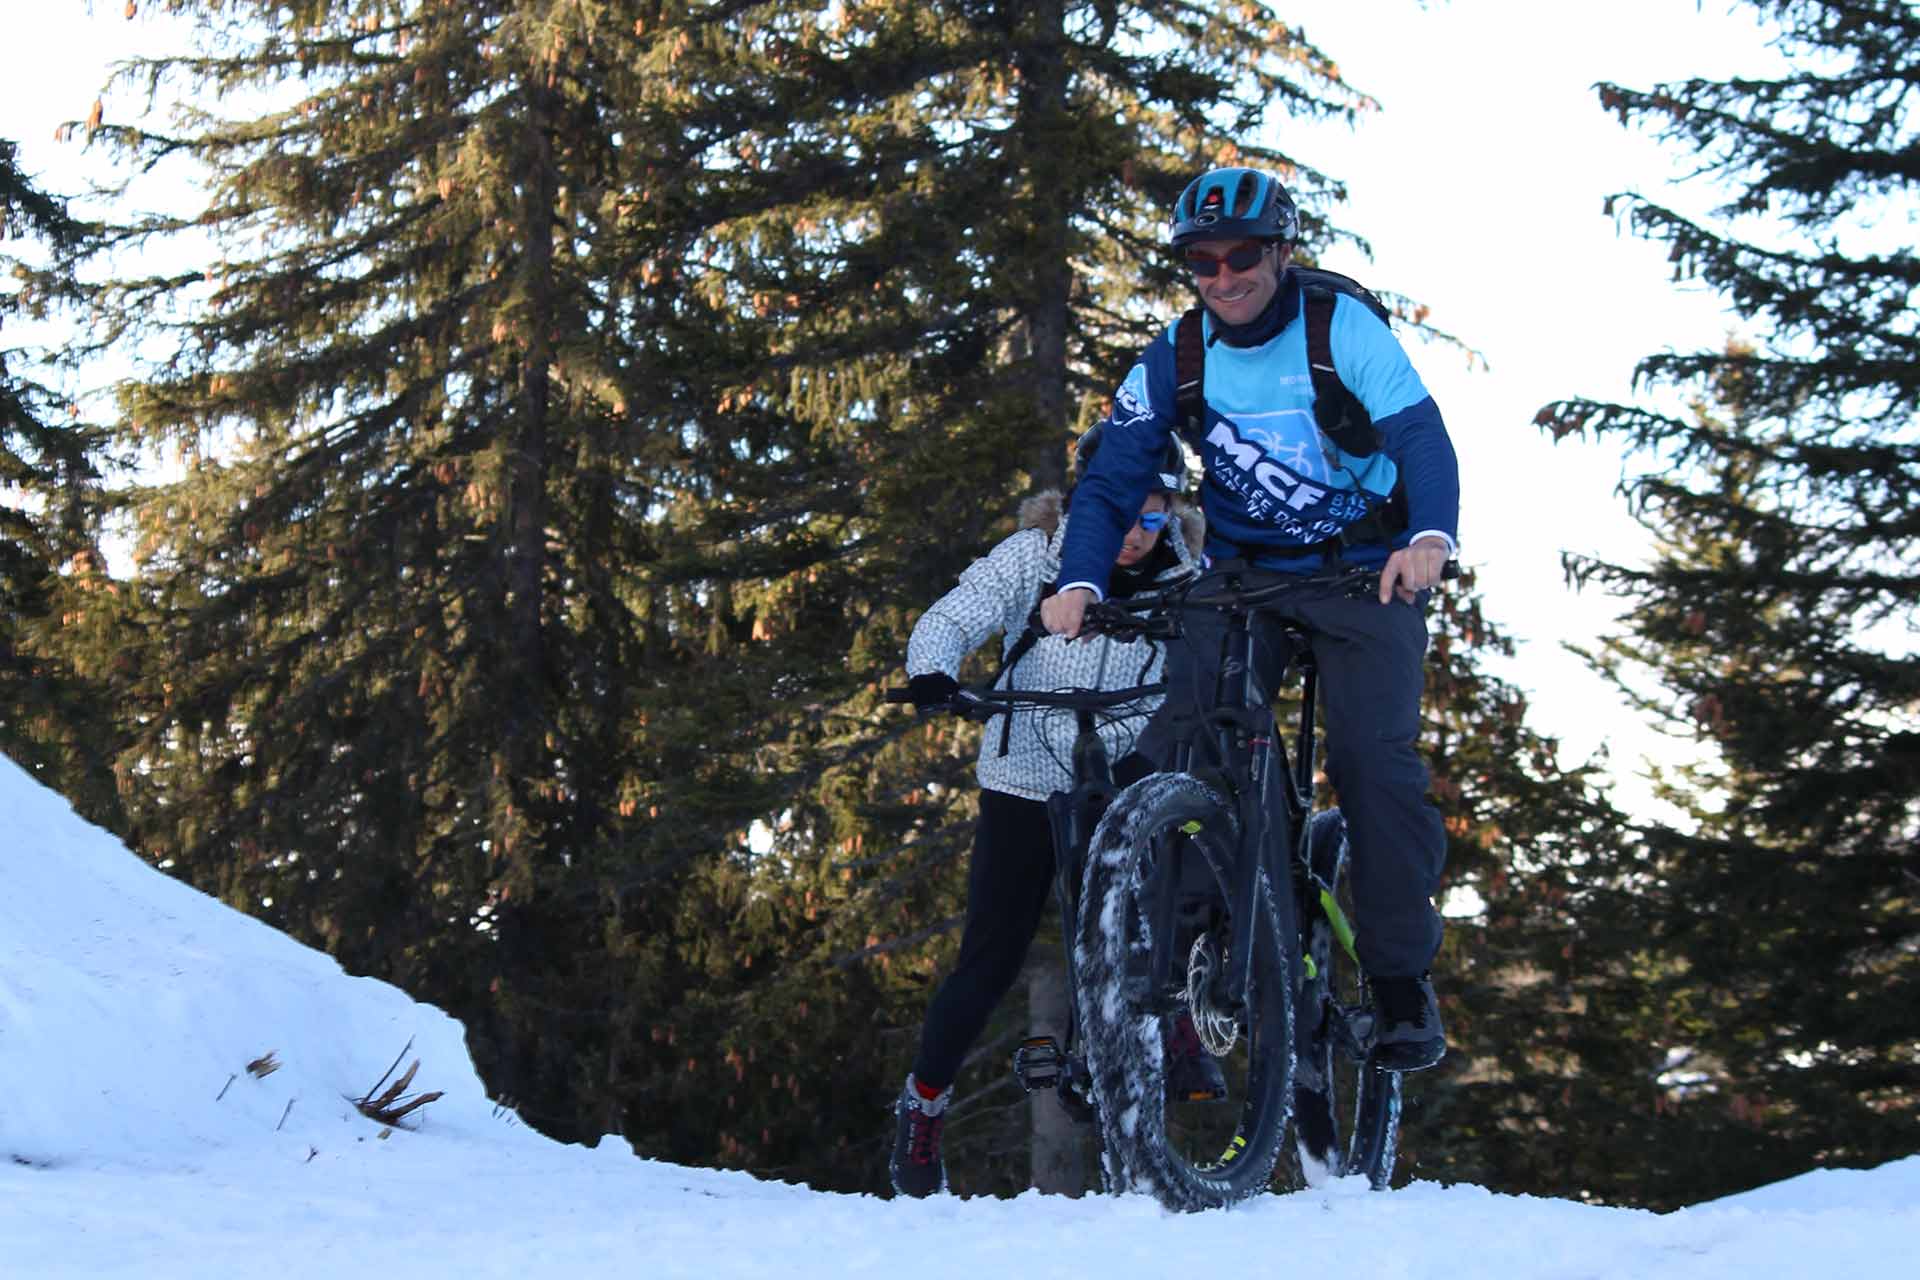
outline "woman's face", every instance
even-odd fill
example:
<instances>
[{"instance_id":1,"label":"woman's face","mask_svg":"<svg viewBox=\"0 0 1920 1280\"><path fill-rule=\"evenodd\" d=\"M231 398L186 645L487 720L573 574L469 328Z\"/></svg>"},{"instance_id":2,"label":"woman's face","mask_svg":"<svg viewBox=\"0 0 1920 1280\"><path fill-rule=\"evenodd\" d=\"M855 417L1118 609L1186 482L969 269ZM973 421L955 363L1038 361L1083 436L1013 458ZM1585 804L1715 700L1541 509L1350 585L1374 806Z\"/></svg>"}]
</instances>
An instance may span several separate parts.
<instances>
[{"instance_id":1,"label":"woman's face","mask_svg":"<svg viewBox=\"0 0 1920 1280\"><path fill-rule=\"evenodd\" d=\"M1140 520L1136 520L1125 536L1115 564L1120 567L1130 567L1150 555L1161 535L1163 526L1148 532ZM1161 494L1149 495L1141 507L1142 517L1168 512L1167 501Z\"/></svg>"}]
</instances>

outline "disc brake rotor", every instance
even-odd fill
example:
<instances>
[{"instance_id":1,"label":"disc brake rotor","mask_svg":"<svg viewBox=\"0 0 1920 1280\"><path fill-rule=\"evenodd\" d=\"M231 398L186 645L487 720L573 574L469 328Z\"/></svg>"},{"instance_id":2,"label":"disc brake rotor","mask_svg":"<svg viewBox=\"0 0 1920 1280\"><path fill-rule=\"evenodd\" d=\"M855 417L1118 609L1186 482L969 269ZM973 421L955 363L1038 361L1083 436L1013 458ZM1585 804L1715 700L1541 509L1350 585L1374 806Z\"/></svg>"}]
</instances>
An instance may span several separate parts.
<instances>
[{"instance_id":1,"label":"disc brake rotor","mask_svg":"<svg viewBox=\"0 0 1920 1280\"><path fill-rule=\"evenodd\" d=\"M1238 1019L1233 1015L1216 1007L1212 998L1215 977L1220 971L1220 959L1212 935L1204 933L1196 938L1189 955L1186 988L1186 996L1196 1032L1203 1048L1216 1057L1226 1056L1237 1042L1240 1029Z\"/></svg>"}]
</instances>

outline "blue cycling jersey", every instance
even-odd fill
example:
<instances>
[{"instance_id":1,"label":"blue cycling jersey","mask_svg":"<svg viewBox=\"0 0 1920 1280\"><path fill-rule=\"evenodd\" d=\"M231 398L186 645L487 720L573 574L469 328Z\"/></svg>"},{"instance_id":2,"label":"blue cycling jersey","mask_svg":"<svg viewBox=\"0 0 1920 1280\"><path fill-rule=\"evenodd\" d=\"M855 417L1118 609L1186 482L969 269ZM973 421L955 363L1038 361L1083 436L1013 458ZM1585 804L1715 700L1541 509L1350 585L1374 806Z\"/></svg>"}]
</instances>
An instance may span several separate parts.
<instances>
[{"instance_id":1,"label":"blue cycling jersey","mask_svg":"<svg viewBox=\"0 0 1920 1280\"><path fill-rule=\"evenodd\" d=\"M1339 379L1370 414L1380 439L1379 452L1361 458L1337 449L1317 427L1298 286L1290 275L1282 282L1282 327L1263 343L1241 347L1220 339L1212 315L1206 315L1204 424L1198 448L1205 475L1200 498L1209 525L1205 551L1211 559L1243 558L1263 568L1311 573L1325 565L1317 546L1338 537L1402 482L1408 505L1408 527L1394 541L1401 546L1412 533L1439 531L1456 538L1459 490L1456 458L1437 407L1391 330L1363 303L1337 294L1329 337ZM1060 585L1091 584L1102 591L1121 542L1148 491L1176 419L1174 329L1146 349L1117 392L1099 452L1073 494L1074 514L1063 548ZM1342 558L1358 566L1383 564L1391 547L1383 543L1345 547Z\"/></svg>"}]
</instances>

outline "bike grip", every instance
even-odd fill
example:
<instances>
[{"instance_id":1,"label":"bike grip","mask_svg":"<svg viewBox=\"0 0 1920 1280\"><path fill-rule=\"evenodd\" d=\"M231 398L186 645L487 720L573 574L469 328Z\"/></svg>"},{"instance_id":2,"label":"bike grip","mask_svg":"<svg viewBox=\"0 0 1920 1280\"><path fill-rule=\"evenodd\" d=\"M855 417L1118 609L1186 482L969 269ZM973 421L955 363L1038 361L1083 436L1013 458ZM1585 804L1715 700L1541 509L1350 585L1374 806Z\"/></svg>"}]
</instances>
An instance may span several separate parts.
<instances>
[{"instance_id":1,"label":"bike grip","mask_svg":"<svg viewBox=\"0 0 1920 1280\"><path fill-rule=\"evenodd\" d=\"M1001 708L977 696L970 690L963 687L955 693L951 703L950 710L968 720L982 723L1000 713Z\"/></svg>"}]
</instances>

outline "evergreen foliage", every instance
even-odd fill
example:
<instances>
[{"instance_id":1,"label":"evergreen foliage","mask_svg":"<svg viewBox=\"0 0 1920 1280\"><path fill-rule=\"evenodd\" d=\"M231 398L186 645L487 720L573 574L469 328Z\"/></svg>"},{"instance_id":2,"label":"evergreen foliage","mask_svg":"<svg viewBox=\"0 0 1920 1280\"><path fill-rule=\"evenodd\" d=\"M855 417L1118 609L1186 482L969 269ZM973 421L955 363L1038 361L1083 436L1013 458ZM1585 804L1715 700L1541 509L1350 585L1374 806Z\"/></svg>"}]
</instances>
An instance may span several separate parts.
<instances>
[{"instance_id":1,"label":"evergreen foliage","mask_svg":"<svg viewBox=\"0 0 1920 1280\"><path fill-rule=\"evenodd\" d=\"M1640 1158L1590 1166L1583 1186L1607 1197L1666 1207L1769 1182L1816 1165L1866 1165L1920 1150L1914 1119L1920 1100L1920 885L1913 853L1920 839L1920 657L1915 656L1912 603L1920 589L1910 551L1920 527L1920 326L1913 303L1920 272L1908 232L1920 209L1920 137L1914 119L1920 15L1899 0L1847 4L1779 0L1754 6L1776 25L1793 70L1777 79L1699 80L1638 91L1602 85L1602 104L1693 153L1732 194L1713 220L1695 220L1635 195L1615 198L1639 234L1669 242L1677 273L1721 290L1759 336L1714 350L1649 356L1640 378L1691 390L1698 402L1680 415L1641 405L1554 403L1539 418L1554 433L1613 434L1643 460L1623 488L1660 544L1645 567L1572 557L1569 572L1628 600L1627 630L1592 653L1594 664L1703 755L1666 779L1686 824L1648 826L1594 885L1577 933L1588 950L1580 981L1595 1024L1580 1046L1582 1082L1620 1094L1613 1120Z\"/></svg>"},{"instance_id":2,"label":"evergreen foliage","mask_svg":"<svg viewBox=\"0 0 1920 1280\"><path fill-rule=\"evenodd\" d=\"M685 243L681 229L644 208L649 176L678 162L687 137L652 85L664 52L597 8L560 3L428 3L180 4L200 23L199 53L133 67L131 77L186 85L234 112L186 111L175 134L108 126L102 133L148 165L185 153L211 176L205 211L122 228L127 243L206 233L220 257L205 269L114 281L101 310L118 324L103 339L167 352L122 398L128 443L182 459L180 477L134 493L139 583L158 616L128 774L132 837L145 854L363 971L396 981L466 1018L487 1081L544 1129L572 1138L620 1127L606 1088L626 1047L618 1014L678 973L641 943L671 918L672 896L635 892L641 868L688 862L762 806L691 742L629 744L661 690L704 663L714 595L696 582L638 577L675 536L687 384L709 373L695 360L674 377L673 299L650 296L635 277L643 259ZM640 822L665 806L675 822Z\"/></svg>"},{"instance_id":3,"label":"evergreen foliage","mask_svg":"<svg viewBox=\"0 0 1920 1280\"><path fill-rule=\"evenodd\" d=\"M208 236L216 261L113 282L100 298L101 344L165 354L123 394L122 442L180 470L128 494L147 632L119 634L136 664L121 691L139 735L122 756L130 837L148 856L365 971L398 981L466 1018L489 1084L564 1138L622 1129L650 1154L781 1167L791 1158L824 1184L875 1185L870 1158L817 1156L818 1123L755 1125L722 1111L726 1078L775 1025L823 1027L781 1075L808 1096L886 1097L892 1073L846 1029L918 1014L926 979L918 955L955 911L955 858L898 859L907 840L953 851L912 775L959 776L957 756L875 708L874 691L902 649L910 608L1003 529L1009 494L1059 475L1071 420L1088 420L1149 323L1129 302L1176 184L1278 97L1303 110L1351 113L1360 103L1316 53L1257 10L1242 21L1112 6L704 5L332 0L298 6L178 0L200 29L197 53L136 65L129 78L194 96L172 131L100 126L140 166L191 156L210 176L207 208L120 228L120 246ZM746 846L754 818L779 828L771 851Z\"/></svg>"},{"instance_id":4,"label":"evergreen foliage","mask_svg":"<svg viewBox=\"0 0 1920 1280\"><path fill-rule=\"evenodd\" d=\"M100 447L99 430L80 419L80 409L47 380L61 376L53 353L11 345L0 350L0 749L70 798L84 815L109 820L114 791L110 769L112 718L97 681L86 678L83 661L64 651L61 634L72 614L71 597L94 590L110 591L88 529L98 481L94 458ZM64 201L41 190L18 166L16 144L0 138L0 275L0 330L53 320L75 302L74 256L86 239L86 228L70 214Z\"/></svg>"}]
</instances>

